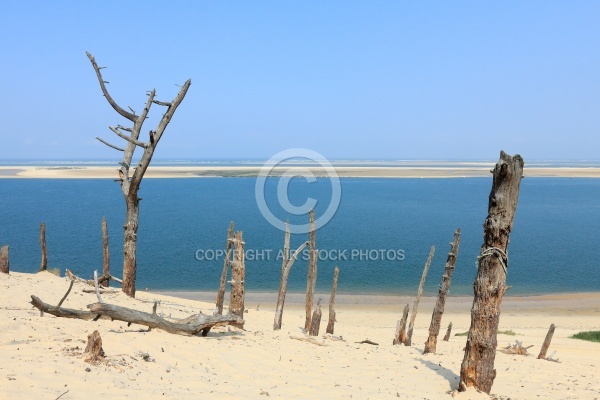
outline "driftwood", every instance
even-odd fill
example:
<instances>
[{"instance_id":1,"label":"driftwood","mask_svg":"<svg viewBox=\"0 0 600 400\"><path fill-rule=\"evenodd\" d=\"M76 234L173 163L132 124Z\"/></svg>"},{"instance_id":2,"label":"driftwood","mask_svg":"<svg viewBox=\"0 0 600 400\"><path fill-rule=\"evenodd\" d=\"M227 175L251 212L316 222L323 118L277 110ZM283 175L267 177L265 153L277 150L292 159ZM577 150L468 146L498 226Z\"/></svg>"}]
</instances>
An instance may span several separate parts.
<instances>
[{"instance_id":1,"label":"driftwood","mask_svg":"<svg viewBox=\"0 0 600 400\"><path fill-rule=\"evenodd\" d=\"M234 251L234 259L232 263L232 272L231 287L229 311L230 314L237 316L242 319L244 315L244 311L245 307L244 303L245 297L245 266L244 243L242 239L242 232L240 231L235 234L233 241Z\"/></svg>"},{"instance_id":2,"label":"driftwood","mask_svg":"<svg viewBox=\"0 0 600 400\"><path fill-rule=\"evenodd\" d=\"M555 325L551 324L544 341L539 354L537 358L540 359L546 359L546 354L551 342L555 329Z\"/></svg>"},{"instance_id":3,"label":"driftwood","mask_svg":"<svg viewBox=\"0 0 600 400\"><path fill-rule=\"evenodd\" d=\"M393 343L395 345L403 343L406 339L406 326L408 317L409 309L409 305L407 304L404 309L402 319L397 322L396 333Z\"/></svg>"},{"instance_id":4,"label":"driftwood","mask_svg":"<svg viewBox=\"0 0 600 400\"><path fill-rule=\"evenodd\" d=\"M65 274L69 279L81 282L91 286L95 286L95 281L94 279L90 280L86 280L81 278L76 275L71 271L67 269L66 270ZM102 283L109 280L112 280L122 284L122 280L112 275L104 275L99 277L98 278L98 283Z\"/></svg>"},{"instance_id":5,"label":"driftwood","mask_svg":"<svg viewBox=\"0 0 600 400\"><path fill-rule=\"evenodd\" d=\"M291 339L299 340L300 341L304 341L315 345L322 346L328 346L326 343L317 341L314 337L302 337L290 336Z\"/></svg>"},{"instance_id":6,"label":"driftwood","mask_svg":"<svg viewBox=\"0 0 600 400\"><path fill-rule=\"evenodd\" d=\"M215 303L216 305L217 314L222 314L223 310L225 292L227 279L229 268L231 264L231 253L234 235L234 224L231 220L227 235L226 250L222 274L221 276L219 289L217 294Z\"/></svg>"},{"instance_id":7,"label":"driftwood","mask_svg":"<svg viewBox=\"0 0 600 400\"><path fill-rule=\"evenodd\" d=\"M87 320L93 320L99 316L89 311L78 310L54 306L51 305L44 302L35 295L31 295L31 304L35 307L41 311L58 317L78 319ZM109 317L100 316L100 319L109 319Z\"/></svg>"},{"instance_id":8,"label":"driftwood","mask_svg":"<svg viewBox=\"0 0 600 400\"><path fill-rule=\"evenodd\" d=\"M333 335L334 331L334 327L336 320L336 314L334 309L335 299L336 292L339 272L339 268L335 266L334 274L332 294L331 294L329 306L329 311L328 324L326 329L326 333Z\"/></svg>"},{"instance_id":9,"label":"driftwood","mask_svg":"<svg viewBox=\"0 0 600 400\"><path fill-rule=\"evenodd\" d=\"M309 256L307 280L306 300L305 311L306 315L305 324L306 333L310 331L310 326L312 318L312 311L314 300L314 292L316 284L317 274L317 260L316 237L315 221L314 210L310 210L309 215Z\"/></svg>"},{"instance_id":10,"label":"driftwood","mask_svg":"<svg viewBox=\"0 0 600 400\"><path fill-rule=\"evenodd\" d=\"M365 340L357 342L354 343L361 344L368 344L378 346L379 344L368 339L365 339Z\"/></svg>"},{"instance_id":11,"label":"driftwood","mask_svg":"<svg viewBox=\"0 0 600 400\"><path fill-rule=\"evenodd\" d=\"M309 335L312 336L318 336L322 314L320 302L320 299L315 310L313 313L310 326Z\"/></svg>"},{"instance_id":12,"label":"driftwood","mask_svg":"<svg viewBox=\"0 0 600 400\"><path fill-rule=\"evenodd\" d=\"M454 238L451 244L451 248L448 254L444 272L435 307L433 312L429 330L429 335L427 340L425 343L423 354L432 353L436 352L437 339L440 330L441 322L445 306L446 297L448 293L457 258L460 240L460 229L457 229L454 234Z\"/></svg>"},{"instance_id":13,"label":"driftwood","mask_svg":"<svg viewBox=\"0 0 600 400\"><path fill-rule=\"evenodd\" d=\"M534 346L532 345L525 347L521 344L523 343L515 339L515 343L511 345L510 344L504 348L499 350L502 352L508 354L524 355L526 356L530 355L527 350L532 347Z\"/></svg>"},{"instance_id":14,"label":"driftwood","mask_svg":"<svg viewBox=\"0 0 600 400\"><path fill-rule=\"evenodd\" d=\"M489 394L496 376L494 366L497 344L497 335L502 297L507 289L506 278L508 263L507 248L516 210L524 164L523 159L518 155L511 157L502 151L498 162L493 171L493 183L489 197L488 214L484 223L484 241L478 261L478 269L474 284L474 297L471 313L471 324L466 343L464 358L462 362L458 391L466 391L469 386Z\"/></svg>"},{"instance_id":15,"label":"driftwood","mask_svg":"<svg viewBox=\"0 0 600 400\"><path fill-rule=\"evenodd\" d=\"M0 272L8 274L10 269L9 268L9 247L10 246L6 245L0 248Z\"/></svg>"},{"instance_id":16,"label":"driftwood","mask_svg":"<svg viewBox=\"0 0 600 400\"><path fill-rule=\"evenodd\" d=\"M47 252L46 241L45 237L46 227L44 223L41 223L40 228L40 236L41 256L41 260L40 271L45 271L47 268Z\"/></svg>"},{"instance_id":17,"label":"driftwood","mask_svg":"<svg viewBox=\"0 0 600 400\"><path fill-rule=\"evenodd\" d=\"M103 217L102 222L102 233L103 255L103 276L110 277L110 261L109 242L108 229L107 225L106 218ZM101 283L103 287L109 287L109 279Z\"/></svg>"},{"instance_id":18,"label":"driftwood","mask_svg":"<svg viewBox=\"0 0 600 400\"><path fill-rule=\"evenodd\" d=\"M450 335L451 335L452 327L452 322L450 322L447 329L446 333L443 339L445 341L449 341Z\"/></svg>"},{"instance_id":19,"label":"driftwood","mask_svg":"<svg viewBox=\"0 0 600 400\"><path fill-rule=\"evenodd\" d=\"M411 316L409 327L404 342L403 342L405 346L411 346L412 342L412 336L419 303L422 294L423 288L428 271L432 259L436 248L432 246L422 274L422 277L419 285L417 297L414 303Z\"/></svg>"}]
</instances>

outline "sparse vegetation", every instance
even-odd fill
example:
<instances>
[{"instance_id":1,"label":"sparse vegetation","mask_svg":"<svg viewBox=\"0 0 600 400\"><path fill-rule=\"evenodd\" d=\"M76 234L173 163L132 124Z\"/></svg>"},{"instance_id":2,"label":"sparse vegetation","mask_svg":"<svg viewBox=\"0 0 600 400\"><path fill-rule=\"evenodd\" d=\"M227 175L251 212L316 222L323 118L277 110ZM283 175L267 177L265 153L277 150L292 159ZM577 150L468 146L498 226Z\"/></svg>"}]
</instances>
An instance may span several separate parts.
<instances>
[{"instance_id":1,"label":"sparse vegetation","mask_svg":"<svg viewBox=\"0 0 600 400\"><path fill-rule=\"evenodd\" d=\"M600 331L582 331L570 336L570 338L584 340L595 342L600 342Z\"/></svg>"}]
</instances>

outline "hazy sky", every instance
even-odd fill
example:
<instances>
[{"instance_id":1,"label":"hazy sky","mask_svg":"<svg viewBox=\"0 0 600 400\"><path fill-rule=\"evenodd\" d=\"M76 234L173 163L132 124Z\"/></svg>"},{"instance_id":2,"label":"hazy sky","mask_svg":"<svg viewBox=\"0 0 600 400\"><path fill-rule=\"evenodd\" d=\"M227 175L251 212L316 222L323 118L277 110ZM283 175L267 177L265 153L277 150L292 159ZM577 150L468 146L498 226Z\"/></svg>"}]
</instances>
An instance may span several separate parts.
<instances>
[{"instance_id":1,"label":"hazy sky","mask_svg":"<svg viewBox=\"0 0 600 400\"><path fill-rule=\"evenodd\" d=\"M146 91L156 87L158 100L170 101L187 78L193 79L190 90L162 139L155 156L162 158L265 158L290 147L307 147L333 159L497 159L500 148L528 159L600 159L600 1L361 1L249 1L130 2L100 1L4 1L0 18L0 159L31 158L118 159L121 155L94 140L97 135L115 143L122 142L106 127L127 122L117 115L103 98L85 50L95 55L114 98L124 107L129 106L139 112L146 99ZM157 107L143 132L153 128L161 109Z\"/></svg>"}]
</instances>

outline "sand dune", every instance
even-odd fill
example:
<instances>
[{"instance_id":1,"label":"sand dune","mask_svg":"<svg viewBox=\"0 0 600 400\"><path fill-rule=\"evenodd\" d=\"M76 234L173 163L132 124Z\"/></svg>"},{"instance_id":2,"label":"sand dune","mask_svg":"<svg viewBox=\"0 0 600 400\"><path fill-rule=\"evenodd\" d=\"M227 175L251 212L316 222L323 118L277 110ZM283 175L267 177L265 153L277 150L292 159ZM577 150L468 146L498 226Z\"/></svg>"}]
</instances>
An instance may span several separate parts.
<instances>
[{"instance_id":1,"label":"sand dune","mask_svg":"<svg viewBox=\"0 0 600 400\"><path fill-rule=\"evenodd\" d=\"M345 341L317 338L321 346L291 338L302 338L303 307L291 301L285 308L282 331L272 332L274 302L260 295L248 298L245 330L217 326L207 337L185 337L158 331L138 332L143 327L102 320L95 322L43 316L28 303L31 293L55 305L68 289L68 281L46 272L32 275L12 272L8 275L1 274L0 349L3 361L0 365L0 397L10 399L54 399L68 390L60 399L97 398L251 398L337 398L383 399L387 398L430 399L450 398L457 385L465 337L453 336L449 342L439 342L437 354L421 355L433 305L432 299L422 300L411 347L392 346L395 324L401 313L404 301L360 302L341 301L337 308L336 335L341 335ZM516 336L498 335L499 345L505 345L517 339L534 346L531 352L536 356L550 323L558 325L549 352L556 350L561 363L498 353L496 359L497 376L492 391L498 397L516 399L592 399L600 396L600 344L567 338L577 331L599 329L600 295L584 295L506 298L499 328L516 331ZM199 312L211 313L214 304L138 291L138 299L131 299L117 292L103 295L105 302L151 311L154 300L161 301L157 312L176 318ZM455 333L469 330L469 298L451 298L442 323L444 327L452 320ZM87 335L96 329L101 333L107 362L95 366L86 363L82 354ZM82 308L96 301L95 294L82 292L83 284L76 283L63 307ZM471 390L456 396L460 399L489 397ZM144 362L139 352L148 353L154 361ZM355 343L368 338L380 346ZM322 331L326 324L327 312L324 308Z\"/></svg>"}]
</instances>

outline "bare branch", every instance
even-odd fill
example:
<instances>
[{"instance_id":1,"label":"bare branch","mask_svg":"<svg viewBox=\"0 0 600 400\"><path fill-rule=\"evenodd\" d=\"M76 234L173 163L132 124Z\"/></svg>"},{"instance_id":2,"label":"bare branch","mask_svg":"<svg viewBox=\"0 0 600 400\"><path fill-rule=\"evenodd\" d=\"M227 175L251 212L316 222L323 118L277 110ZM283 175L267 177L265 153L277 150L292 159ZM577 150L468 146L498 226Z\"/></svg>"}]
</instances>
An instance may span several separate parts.
<instances>
[{"instance_id":1,"label":"bare branch","mask_svg":"<svg viewBox=\"0 0 600 400\"><path fill-rule=\"evenodd\" d=\"M134 110L129 106L128 105L129 110L133 113L134 117L136 114L135 110Z\"/></svg>"},{"instance_id":2,"label":"bare branch","mask_svg":"<svg viewBox=\"0 0 600 400\"><path fill-rule=\"evenodd\" d=\"M120 125L117 125L117 128L125 131L132 132L132 128L127 128Z\"/></svg>"},{"instance_id":3,"label":"bare branch","mask_svg":"<svg viewBox=\"0 0 600 400\"><path fill-rule=\"evenodd\" d=\"M154 100L153 103L157 104L157 105L169 107L173 104L169 102L164 102L156 100Z\"/></svg>"},{"instance_id":4,"label":"bare branch","mask_svg":"<svg viewBox=\"0 0 600 400\"><path fill-rule=\"evenodd\" d=\"M115 134L123 139L140 147L144 148L148 147L148 144L146 143L141 142L130 137L126 135L121 132L117 128L110 126L109 127Z\"/></svg>"},{"instance_id":5,"label":"bare branch","mask_svg":"<svg viewBox=\"0 0 600 400\"><path fill-rule=\"evenodd\" d=\"M111 144L105 141L99 137L96 137L97 141L98 140L109 147L110 147L119 151L124 152L125 150L121 148Z\"/></svg>"},{"instance_id":6,"label":"bare branch","mask_svg":"<svg viewBox=\"0 0 600 400\"><path fill-rule=\"evenodd\" d=\"M119 106L110 95L106 87L106 83L103 79L101 74L100 69L97 64L93 55L86 51L86 54L92 64L95 71L102 91L104 96L112 107L121 115L135 123L137 117L133 114L126 111Z\"/></svg>"}]
</instances>

